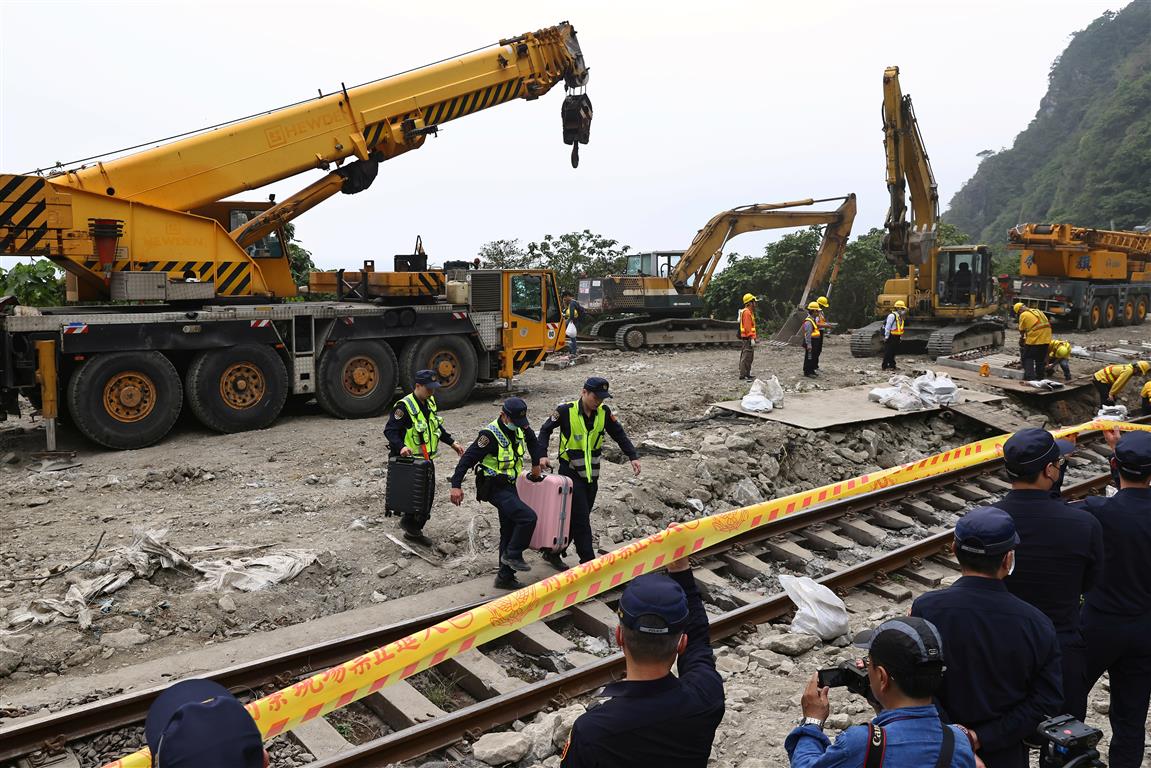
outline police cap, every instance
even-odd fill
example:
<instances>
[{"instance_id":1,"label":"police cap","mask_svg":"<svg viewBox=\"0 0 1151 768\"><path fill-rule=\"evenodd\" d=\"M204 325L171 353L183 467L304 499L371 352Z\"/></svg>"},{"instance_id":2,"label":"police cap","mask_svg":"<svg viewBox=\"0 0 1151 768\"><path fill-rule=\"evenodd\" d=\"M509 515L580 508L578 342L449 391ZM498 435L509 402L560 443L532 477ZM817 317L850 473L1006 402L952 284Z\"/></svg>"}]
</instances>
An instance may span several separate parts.
<instances>
[{"instance_id":1,"label":"police cap","mask_svg":"<svg viewBox=\"0 0 1151 768\"><path fill-rule=\"evenodd\" d=\"M153 758L153 764L163 768L191 768L195 766L230 766L234 768L264 768L264 749L261 735L253 719L244 707L226 688L211 680L190 679L175 683L159 695L149 709L145 724L145 737Z\"/></svg>"},{"instance_id":2,"label":"police cap","mask_svg":"<svg viewBox=\"0 0 1151 768\"><path fill-rule=\"evenodd\" d=\"M522 398L516 397L510 397L505 400L502 406L502 411L510 420L513 425L522 428L526 428L530 426L527 416L527 404Z\"/></svg>"},{"instance_id":3,"label":"police cap","mask_svg":"<svg viewBox=\"0 0 1151 768\"><path fill-rule=\"evenodd\" d=\"M590 393L602 399L613 397L609 391L609 383L606 378L594 376L588 378L584 384L584 389Z\"/></svg>"},{"instance_id":4,"label":"police cap","mask_svg":"<svg viewBox=\"0 0 1151 768\"><path fill-rule=\"evenodd\" d=\"M1003 444L1003 456L1008 475L1014 478L1033 476L1049 464L1055 462L1062 455L1072 452L1076 446L1068 440L1057 440L1048 431L1038 428L1028 428L1016 432Z\"/></svg>"},{"instance_id":5,"label":"police cap","mask_svg":"<svg viewBox=\"0 0 1151 768\"><path fill-rule=\"evenodd\" d=\"M415 383L434 389L438 389L442 386L437 380L435 374L432 370L423 369L416 372L414 379Z\"/></svg>"},{"instance_id":6,"label":"police cap","mask_svg":"<svg viewBox=\"0 0 1151 768\"><path fill-rule=\"evenodd\" d=\"M979 555L1002 555L1016 548L1020 540L1013 520L1007 512L999 508L988 506L981 506L973 509L960 518L955 527L955 536L959 550Z\"/></svg>"},{"instance_id":7,"label":"police cap","mask_svg":"<svg viewBox=\"0 0 1151 768\"><path fill-rule=\"evenodd\" d=\"M624 627L646 634L669 635L681 633L689 616L686 596L681 586L665 574L648 574L636 578L627 586L619 603L619 617Z\"/></svg>"},{"instance_id":8,"label":"police cap","mask_svg":"<svg viewBox=\"0 0 1151 768\"><path fill-rule=\"evenodd\" d=\"M1115 448L1115 457L1120 469L1128 474L1140 476L1151 474L1151 433L1143 431L1129 431L1122 435Z\"/></svg>"}]
</instances>

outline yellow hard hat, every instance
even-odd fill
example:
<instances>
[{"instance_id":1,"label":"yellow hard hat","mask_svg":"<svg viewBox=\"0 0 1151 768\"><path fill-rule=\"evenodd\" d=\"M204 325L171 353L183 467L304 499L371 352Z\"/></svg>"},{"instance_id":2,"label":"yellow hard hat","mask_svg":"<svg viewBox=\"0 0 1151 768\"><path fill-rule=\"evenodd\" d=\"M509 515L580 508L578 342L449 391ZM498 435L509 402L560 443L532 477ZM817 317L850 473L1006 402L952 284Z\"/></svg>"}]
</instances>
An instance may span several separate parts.
<instances>
[{"instance_id":1,"label":"yellow hard hat","mask_svg":"<svg viewBox=\"0 0 1151 768\"><path fill-rule=\"evenodd\" d=\"M751 302L756 301L756 297L750 293L745 293L742 300L744 304Z\"/></svg>"},{"instance_id":2,"label":"yellow hard hat","mask_svg":"<svg viewBox=\"0 0 1151 768\"><path fill-rule=\"evenodd\" d=\"M816 301L812 301L807 305L807 309L811 311L817 311L821 310L821 305Z\"/></svg>"},{"instance_id":3,"label":"yellow hard hat","mask_svg":"<svg viewBox=\"0 0 1151 768\"><path fill-rule=\"evenodd\" d=\"M1151 372L1151 362L1145 361L1139 361L1136 363L1141 373L1145 375Z\"/></svg>"},{"instance_id":4,"label":"yellow hard hat","mask_svg":"<svg viewBox=\"0 0 1151 768\"><path fill-rule=\"evenodd\" d=\"M1013 306L1013 311L1016 315L1023 309L1027 306L1022 302L1016 302Z\"/></svg>"},{"instance_id":5,"label":"yellow hard hat","mask_svg":"<svg viewBox=\"0 0 1151 768\"><path fill-rule=\"evenodd\" d=\"M898 300L894 302L894 308L901 309L906 309L907 307L906 303L902 300Z\"/></svg>"},{"instance_id":6,"label":"yellow hard hat","mask_svg":"<svg viewBox=\"0 0 1151 768\"><path fill-rule=\"evenodd\" d=\"M821 307L825 308L829 307L829 300L824 296L820 296L816 301Z\"/></svg>"},{"instance_id":7,"label":"yellow hard hat","mask_svg":"<svg viewBox=\"0 0 1151 768\"><path fill-rule=\"evenodd\" d=\"M1057 358L1069 358L1071 346L1069 342L1061 340L1056 340L1053 344L1053 355Z\"/></svg>"}]
</instances>

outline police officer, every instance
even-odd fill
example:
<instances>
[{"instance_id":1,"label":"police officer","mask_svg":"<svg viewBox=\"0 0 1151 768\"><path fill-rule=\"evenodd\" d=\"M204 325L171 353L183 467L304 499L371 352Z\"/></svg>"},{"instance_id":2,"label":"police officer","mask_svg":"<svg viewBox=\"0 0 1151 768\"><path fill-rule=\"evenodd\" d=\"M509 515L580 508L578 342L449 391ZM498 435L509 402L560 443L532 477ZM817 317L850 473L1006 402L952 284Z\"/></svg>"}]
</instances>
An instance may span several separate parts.
<instances>
[{"instance_id":1,"label":"police officer","mask_svg":"<svg viewBox=\"0 0 1151 768\"><path fill-rule=\"evenodd\" d=\"M504 401L499 415L478 433L477 438L462 455L452 476L450 498L452 503L459 506L463 501L462 482L465 474L476 466L477 500L490 502L497 509L499 522L499 568L494 586L501 589L518 589L524 585L515 576L515 571L528 571L531 567L523 560L523 552L529 545L536 522L536 513L517 496L516 483L523 468L525 452L530 455L531 479L541 479L540 457L537 436L531 428L527 416L527 405L521 398L511 397Z\"/></svg>"},{"instance_id":2,"label":"police officer","mask_svg":"<svg viewBox=\"0 0 1151 768\"><path fill-rule=\"evenodd\" d=\"M805 353L803 367L803 376L808 377L816 377L819 361L819 357L822 347L822 332L819 320L821 315L819 302L814 301L809 303L807 307L808 315L804 320L802 325L803 343Z\"/></svg>"},{"instance_id":3,"label":"police officer","mask_svg":"<svg viewBox=\"0 0 1151 768\"><path fill-rule=\"evenodd\" d=\"M389 447L389 457L414 456L432 460L437 454L440 443L447 443L461 456L464 451L463 446L456 442L444 426L444 420L440 416L433 392L441 386L432 370L418 370L415 375L413 391L397 402L383 432ZM426 514L422 517L406 514L401 517L400 524L406 539L427 545L432 543L421 531L429 518ZM434 496L435 480L434 461L430 466L430 473L428 508L430 509Z\"/></svg>"},{"instance_id":4,"label":"police officer","mask_svg":"<svg viewBox=\"0 0 1151 768\"><path fill-rule=\"evenodd\" d=\"M626 588L619 602L620 625L616 628L616 640L624 652L627 679L606 686L599 694L604 700L577 719L562 758L561 768L706 768L716 731L725 711L723 686L709 641L709 620L686 557L668 564L667 574L649 574L637 577ZM670 673L673 662L677 667L677 676Z\"/></svg>"},{"instance_id":5,"label":"police officer","mask_svg":"<svg viewBox=\"0 0 1151 768\"><path fill-rule=\"evenodd\" d=\"M553 429L560 429L559 473L573 480L573 493L570 532L581 564L595 558L590 517L597 493L602 447L605 433L613 438L629 461L636 476L640 474L640 462L635 448L615 416L604 402L611 395L608 381L601 377L591 377L586 380L578 400L559 405L539 430L541 465L546 468L551 464L546 457ZM567 570L561 552L549 551L543 554L546 561L559 570Z\"/></svg>"},{"instance_id":6,"label":"police officer","mask_svg":"<svg viewBox=\"0 0 1151 768\"><path fill-rule=\"evenodd\" d=\"M897 370L896 356L905 327L905 318L907 310L907 304L902 300L897 300L884 322L884 354L881 369L886 370Z\"/></svg>"},{"instance_id":7,"label":"police officer","mask_svg":"<svg viewBox=\"0 0 1151 768\"><path fill-rule=\"evenodd\" d=\"M974 754L968 738L957 727L942 724L932 698L941 685L945 671L942 639L937 629L928 621L913 617L901 617L884 622L874 629L857 634L855 645L868 651L866 666L871 700L878 704L878 716L866 725L856 725L842 732L833 745L822 730L830 712L829 689L818 685L818 673L813 674L801 698L802 719L784 742L792 768L830 768L842 766L871 766L868 758L874 749L883 756L878 763L888 768L975 768Z\"/></svg>"},{"instance_id":8,"label":"police officer","mask_svg":"<svg viewBox=\"0 0 1151 768\"><path fill-rule=\"evenodd\" d=\"M1045 429L1029 428L1016 433L1003 444L1004 464L1013 489L994 505L1011 515L1021 541L1016 551L1020 564L1005 581L1008 591L1042 611L1054 624L1061 650L1064 702L1059 714L1071 714L1081 720L1085 718L1087 699L1085 646L1081 631L1080 608L1082 596L1088 592L1100 577L1104 560L1102 530L1098 521L1084 510L1069 505L1057 497L1065 473L1066 455L1075 448L1069 441L1055 439Z\"/></svg>"},{"instance_id":9,"label":"police officer","mask_svg":"<svg viewBox=\"0 0 1151 768\"><path fill-rule=\"evenodd\" d=\"M955 552L963 574L951 587L922 595L914 601L910 615L926 619L938 628L947 651L947 672L937 698L946 721L962 726L977 754L988 768L1028 768L1028 749L1023 740L1034 735L1039 722L1057 713L1062 702L1059 647L1053 624L1042 612L1008 592L1003 580L1014 568L1018 537L1011 515L994 507L976 507L959 520L955 529Z\"/></svg>"},{"instance_id":10,"label":"police officer","mask_svg":"<svg viewBox=\"0 0 1151 768\"><path fill-rule=\"evenodd\" d=\"M1107 435L1114 448L1113 465L1118 469L1120 489L1112 498L1089 497L1086 502L1089 512L1097 517L1102 526L1106 566L1101 580L1087 596L1083 612L1083 630L1087 646L1087 688L1092 687L1105 671L1109 672L1110 698L1109 718L1112 730L1108 759L1111 768L1136 768L1142 763L1146 736L1145 727L1151 696L1151 570L1146 565L1151 541L1151 433L1131 430L1120 438L1115 432Z\"/></svg>"}]
</instances>

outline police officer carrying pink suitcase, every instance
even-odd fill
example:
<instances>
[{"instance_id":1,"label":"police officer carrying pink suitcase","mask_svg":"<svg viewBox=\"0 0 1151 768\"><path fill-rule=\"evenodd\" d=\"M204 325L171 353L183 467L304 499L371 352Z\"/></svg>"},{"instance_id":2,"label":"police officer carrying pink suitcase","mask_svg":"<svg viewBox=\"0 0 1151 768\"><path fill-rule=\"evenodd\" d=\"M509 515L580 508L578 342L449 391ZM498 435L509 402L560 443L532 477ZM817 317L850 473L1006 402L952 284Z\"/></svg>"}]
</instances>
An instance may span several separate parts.
<instances>
[{"instance_id":1,"label":"police officer carrying pink suitcase","mask_svg":"<svg viewBox=\"0 0 1151 768\"><path fill-rule=\"evenodd\" d=\"M605 433L613 438L630 462L635 475L639 475L641 467L637 452L625 431L604 401L611 397L608 380L601 377L590 377L586 381L578 399L558 406L538 431L541 466L546 468L551 463L546 457L552 432L558 427L560 432L559 453L559 474L571 478L573 483L572 514L570 532L581 564L595 558L590 517L597 493L602 447ZM548 551L544 553L545 560L559 571L568 568L562 559L563 552Z\"/></svg>"},{"instance_id":2,"label":"police officer carrying pink suitcase","mask_svg":"<svg viewBox=\"0 0 1151 768\"><path fill-rule=\"evenodd\" d=\"M521 398L512 397L505 400L497 418L480 430L475 441L464 452L451 479L451 502L459 507L463 499L462 482L469 469L476 468L477 500L490 503L497 508L499 519L499 569L494 585L500 589L519 589L525 585L515 577L515 571L528 571L530 567L523 558L523 552L529 546L536 523L536 513L518 497L516 483L523 469L525 453L530 457L532 479L541 480L540 453L535 434L527 419L527 404Z\"/></svg>"}]
</instances>

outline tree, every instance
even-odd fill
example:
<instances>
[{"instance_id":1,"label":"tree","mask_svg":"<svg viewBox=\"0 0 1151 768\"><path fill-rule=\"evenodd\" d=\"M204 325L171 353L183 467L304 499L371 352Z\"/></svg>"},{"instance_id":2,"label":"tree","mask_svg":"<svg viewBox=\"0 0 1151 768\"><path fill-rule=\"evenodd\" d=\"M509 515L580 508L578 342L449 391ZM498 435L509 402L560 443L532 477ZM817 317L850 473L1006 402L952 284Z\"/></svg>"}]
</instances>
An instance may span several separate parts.
<instances>
[{"instance_id":1,"label":"tree","mask_svg":"<svg viewBox=\"0 0 1151 768\"><path fill-rule=\"evenodd\" d=\"M529 243L528 248L529 263L534 267L551 269L555 271L561 290L578 291L578 282L581 277L600 277L611 274L618 274L625 271L629 246L622 245L616 240L599 235L586 229L579 232L573 232L559 236L545 235L542 241Z\"/></svg>"},{"instance_id":2,"label":"tree","mask_svg":"<svg viewBox=\"0 0 1151 768\"><path fill-rule=\"evenodd\" d=\"M478 253L482 266L489 269L523 269L528 267L529 261L528 253L520 244L518 239L506 240L502 239L488 242L481 247Z\"/></svg>"},{"instance_id":3,"label":"tree","mask_svg":"<svg viewBox=\"0 0 1151 768\"><path fill-rule=\"evenodd\" d=\"M57 268L49 260L39 259L29 263L18 263L6 271L0 267L0 294L7 296L15 296L20 304L28 306L56 306L65 303L65 291L62 276Z\"/></svg>"},{"instance_id":4,"label":"tree","mask_svg":"<svg viewBox=\"0 0 1151 768\"><path fill-rule=\"evenodd\" d=\"M295 225L287 222L284 226L284 233L287 239L288 256L290 268L294 283L298 286L309 284L309 274L317 269L312 258L311 252L304 248L301 242L295 239Z\"/></svg>"}]
</instances>

